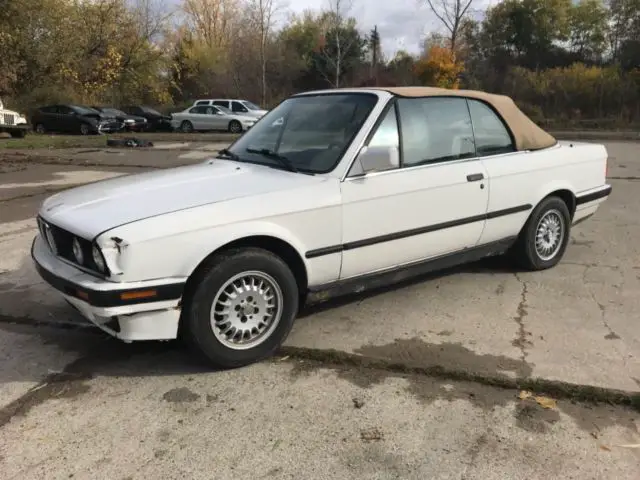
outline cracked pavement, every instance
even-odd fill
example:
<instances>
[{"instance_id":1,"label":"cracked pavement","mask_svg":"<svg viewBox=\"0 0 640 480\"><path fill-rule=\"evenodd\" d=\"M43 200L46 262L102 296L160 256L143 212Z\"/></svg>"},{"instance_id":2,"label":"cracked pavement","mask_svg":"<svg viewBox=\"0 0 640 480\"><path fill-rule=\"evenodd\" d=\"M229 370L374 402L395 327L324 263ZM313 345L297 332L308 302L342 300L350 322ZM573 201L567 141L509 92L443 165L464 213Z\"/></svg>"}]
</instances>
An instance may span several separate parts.
<instances>
[{"instance_id":1,"label":"cracked pavement","mask_svg":"<svg viewBox=\"0 0 640 480\"><path fill-rule=\"evenodd\" d=\"M230 478L452 478L459 479L562 478L636 478L640 465L640 438L639 411L621 405L640 389L640 337L638 328L640 296L640 221L636 211L640 201L640 143L608 142L612 196L592 219L576 227L563 262L550 271L532 273L515 271L499 258L419 278L391 287L312 306L300 316L281 354L269 362L230 372L210 372L197 365L174 343L121 344L90 328L80 328L76 314L35 274L28 253L36 229L33 216L42 200L53 191L115 175L200 161L202 155L181 151L56 151L4 154L0 162L0 465L1 478ZM556 399L557 408L545 409L532 398L518 399L521 387Z\"/></svg>"}]
</instances>

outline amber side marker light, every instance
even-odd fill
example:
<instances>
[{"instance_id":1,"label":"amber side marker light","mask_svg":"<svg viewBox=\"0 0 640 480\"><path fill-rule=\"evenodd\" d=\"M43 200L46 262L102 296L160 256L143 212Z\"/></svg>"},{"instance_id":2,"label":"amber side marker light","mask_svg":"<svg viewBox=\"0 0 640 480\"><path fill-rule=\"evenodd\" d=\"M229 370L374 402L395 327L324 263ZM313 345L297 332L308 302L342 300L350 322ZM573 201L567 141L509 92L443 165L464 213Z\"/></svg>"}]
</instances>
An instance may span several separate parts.
<instances>
[{"instance_id":1,"label":"amber side marker light","mask_svg":"<svg viewBox=\"0 0 640 480\"><path fill-rule=\"evenodd\" d=\"M121 300L131 300L138 299L149 298L157 296L157 290L144 290L142 291L138 291L121 293L120 296Z\"/></svg>"},{"instance_id":2,"label":"amber side marker light","mask_svg":"<svg viewBox=\"0 0 640 480\"><path fill-rule=\"evenodd\" d=\"M80 298L88 301L89 299L89 294L86 292L80 290L76 290L76 295Z\"/></svg>"}]
</instances>

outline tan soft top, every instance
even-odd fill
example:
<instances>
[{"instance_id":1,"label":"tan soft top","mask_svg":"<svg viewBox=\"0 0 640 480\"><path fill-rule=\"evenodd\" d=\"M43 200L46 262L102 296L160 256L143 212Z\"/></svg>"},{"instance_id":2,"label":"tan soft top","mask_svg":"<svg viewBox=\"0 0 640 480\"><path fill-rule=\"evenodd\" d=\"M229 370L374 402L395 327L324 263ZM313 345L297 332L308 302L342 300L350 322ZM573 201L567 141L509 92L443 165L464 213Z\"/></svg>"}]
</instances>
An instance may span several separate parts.
<instances>
[{"instance_id":1,"label":"tan soft top","mask_svg":"<svg viewBox=\"0 0 640 480\"><path fill-rule=\"evenodd\" d=\"M471 90L458 90L430 87L365 87L369 90L383 90L398 96L407 97L452 96L477 99L488 103L503 119L507 124L513 135L517 150L536 150L550 147L557 143L556 139L537 125L524 114L510 97L506 96Z\"/></svg>"}]
</instances>

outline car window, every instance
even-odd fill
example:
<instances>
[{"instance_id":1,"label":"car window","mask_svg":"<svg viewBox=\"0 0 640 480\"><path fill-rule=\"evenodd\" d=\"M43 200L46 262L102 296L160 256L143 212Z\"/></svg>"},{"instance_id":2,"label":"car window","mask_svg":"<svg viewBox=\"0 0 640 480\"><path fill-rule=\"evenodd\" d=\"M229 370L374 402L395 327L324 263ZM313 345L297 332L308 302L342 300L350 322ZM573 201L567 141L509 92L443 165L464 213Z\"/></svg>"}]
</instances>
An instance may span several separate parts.
<instances>
[{"instance_id":1,"label":"car window","mask_svg":"<svg viewBox=\"0 0 640 480\"><path fill-rule=\"evenodd\" d=\"M261 108L251 102L247 101L242 101L242 103L247 109L257 111Z\"/></svg>"},{"instance_id":2,"label":"car window","mask_svg":"<svg viewBox=\"0 0 640 480\"><path fill-rule=\"evenodd\" d=\"M512 152L516 150L510 133L501 119L491 108L483 102L469 99L468 102L475 136L475 140L478 156L486 156Z\"/></svg>"},{"instance_id":3,"label":"car window","mask_svg":"<svg viewBox=\"0 0 640 480\"><path fill-rule=\"evenodd\" d=\"M399 147L399 139L396 113L395 108L392 106L386 114L385 117L379 125L376 131L367 146L376 147Z\"/></svg>"},{"instance_id":4,"label":"car window","mask_svg":"<svg viewBox=\"0 0 640 480\"><path fill-rule=\"evenodd\" d=\"M206 107L200 106L196 107L192 107L188 112L192 114L204 114L206 111Z\"/></svg>"},{"instance_id":5,"label":"car window","mask_svg":"<svg viewBox=\"0 0 640 480\"><path fill-rule=\"evenodd\" d=\"M248 111L246 107L243 106L240 102L234 101L232 103L232 111L236 113L244 113Z\"/></svg>"},{"instance_id":6,"label":"car window","mask_svg":"<svg viewBox=\"0 0 640 480\"><path fill-rule=\"evenodd\" d=\"M209 105L210 102L207 100L200 100L202 101L197 101L195 105Z\"/></svg>"},{"instance_id":7,"label":"car window","mask_svg":"<svg viewBox=\"0 0 640 480\"><path fill-rule=\"evenodd\" d=\"M58 106L57 109L57 113L65 115L73 114L74 110L66 106Z\"/></svg>"},{"instance_id":8,"label":"car window","mask_svg":"<svg viewBox=\"0 0 640 480\"><path fill-rule=\"evenodd\" d=\"M207 108L206 106L205 113L208 115L215 115L218 111L217 107L209 106Z\"/></svg>"},{"instance_id":9,"label":"car window","mask_svg":"<svg viewBox=\"0 0 640 480\"><path fill-rule=\"evenodd\" d=\"M226 101L217 100L212 103L217 106L221 106L227 108L228 110L229 106L229 102L227 101Z\"/></svg>"},{"instance_id":10,"label":"car window","mask_svg":"<svg viewBox=\"0 0 640 480\"><path fill-rule=\"evenodd\" d=\"M473 132L469 113L465 98L404 98L398 99L403 155L403 165L407 167L475 157L475 149Z\"/></svg>"}]
</instances>

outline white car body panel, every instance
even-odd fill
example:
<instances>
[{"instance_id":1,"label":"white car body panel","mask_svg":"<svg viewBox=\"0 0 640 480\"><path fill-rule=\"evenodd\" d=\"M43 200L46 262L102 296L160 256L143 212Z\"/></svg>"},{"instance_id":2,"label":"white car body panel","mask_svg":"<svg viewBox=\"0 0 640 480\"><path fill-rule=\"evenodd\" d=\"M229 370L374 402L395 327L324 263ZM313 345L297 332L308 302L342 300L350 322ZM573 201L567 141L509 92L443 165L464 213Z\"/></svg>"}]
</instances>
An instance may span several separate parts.
<instances>
[{"instance_id":1,"label":"white car body panel","mask_svg":"<svg viewBox=\"0 0 640 480\"><path fill-rule=\"evenodd\" d=\"M59 193L45 200L39 214L42 219L100 246L112 274L104 280L83 272L52 254L40 235L34 242L33 255L37 264L48 273L90 290L138 289L184 282L209 255L232 242L254 237L268 237L287 244L296 252L305 267L309 291L346 280L517 237L534 207L549 194L563 189L578 197L574 223L595 212L610 190L605 179L607 152L603 145L560 142L551 148L533 152L520 152L378 172L359 177L349 177L350 167L392 94L371 89L380 100L334 169L326 174L309 175L217 158L197 165L114 178ZM95 307L65 292L65 297L92 322L124 340L174 338L177 331L179 299L112 307ZM112 331L104 325L103 317L124 315L119 332ZM483 174L482 181L467 181L467 175ZM150 320L157 313L157 325Z\"/></svg>"}]
</instances>

